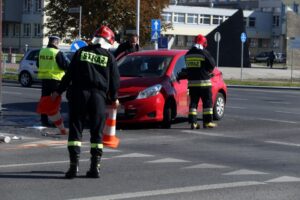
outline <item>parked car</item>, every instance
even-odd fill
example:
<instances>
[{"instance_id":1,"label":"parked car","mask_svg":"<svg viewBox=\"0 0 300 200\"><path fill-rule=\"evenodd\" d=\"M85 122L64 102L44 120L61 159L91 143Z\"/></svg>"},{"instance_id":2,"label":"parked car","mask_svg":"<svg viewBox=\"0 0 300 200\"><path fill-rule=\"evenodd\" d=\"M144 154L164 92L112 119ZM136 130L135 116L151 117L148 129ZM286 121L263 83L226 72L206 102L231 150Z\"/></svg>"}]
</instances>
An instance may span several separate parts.
<instances>
[{"instance_id":1,"label":"parked car","mask_svg":"<svg viewBox=\"0 0 300 200\"><path fill-rule=\"evenodd\" d=\"M275 62L280 63L286 63L286 54L284 53L275 53Z\"/></svg>"},{"instance_id":2,"label":"parked car","mask_svg":"<svg viewBox=\"0 0 300 200\"><path fill-rule=\"evenodd\" d=\"M24 56L20 62L18 72L18 79L20 84L24 87L30 87L34 82L38 82L39 81L37 77L38 67L37 69L36 62L38 58L39 52L40 49L31 49L26 52ZM62 51L66 56L70 61L75 53L68 50L62 50Z\"/></svg>"},{"instance_id":3,"label":"parked car","mask_svg":"<svg viewBox=\"0 0 300 200\"><path fill-rule=\"evenodd\" d=\"M164 128L170 128L173 120L178 116L188 116L189 104L189 99L187 87L187 80L176 81L177 73L186 67L184 56L187 50L150 50L131 53L118 61L118 64L121 80L118 98L121 104L118 109L117 121L121 123L159 122ZM222 78L222 74L218 68L215 68L212 79L212 93L214 117L215 120L220 120L224 115L227 92L227 87ZM198 107L200 112L202 109L202 103L200 102Z\"/></svg>"},{"instance_id":4,"label":"parked car","mask_svg":"<svg viewBox=\"0 0 300 200\"><path fill-rule=\"evenodd\" d=\"M267 61L269 57L270 52L262 52L258 54L254 57L255 62L267 62Z\"/></svg>"}]
</instances>

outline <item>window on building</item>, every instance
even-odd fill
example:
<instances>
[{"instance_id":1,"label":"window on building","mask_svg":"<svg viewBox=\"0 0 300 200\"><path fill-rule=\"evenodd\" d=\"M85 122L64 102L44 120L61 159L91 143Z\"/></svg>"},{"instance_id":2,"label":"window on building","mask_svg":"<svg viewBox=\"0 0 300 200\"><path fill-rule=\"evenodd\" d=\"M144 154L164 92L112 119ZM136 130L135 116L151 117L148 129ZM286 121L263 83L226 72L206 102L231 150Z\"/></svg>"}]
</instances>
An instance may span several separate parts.
<instances>
[{"instance_id":1,"label":"window on building","mask_svg":"<svg viewBox=\"0 0 300 200\"><path fill-rule=\"evenodd\" d=\"M24 0L24 12L30 12L31 10L31 5L32 7L31 3L31 0Z\"/></svg>"},{"instance_id":2,"label":"window on building","mask_svg":"<svg viewBox=\"0 0 300 200\"><path fill-rule=\"evenodd\" d=\"M223 16L213 15L213 24L221 24L223 20Z\"/></svg>"},{"instance_id":3,"label":"window on building","mask_svg":"<svg viewBox=\"0 0 300 200\"><path fill-rule=\"evenodd\" d=\"M273 27L279 27L279 18L280 20L279 16L273 16Z\"/></svg>"},{"instance_id":4,"label":"window on building","mask_svg":"<svg viewBox=\"0 0 300 200\"><path fill-rule=\"evenodd\" d=\"M187 36L187 39L186 46L189 47L193 45L195 36Z\"/></svg>"},{"instance_id":5,"label":"window on building","mask_svg":"<svg viewBox=\"0 0 300 200\"><path fill-rule=\"evenodd\" d=\"M34 24L34 36L37 37L41 36L41 24Z\"/></svg>"},{"instance_id":6,"label":"window on building","mask_svg":"<svg viewBox=\"0 0 300 200\"><path fill-rule=\"evenodd\" d=\"M200 24L210 24L210 17L212 16L208 15L200 15Z\"/></svg>"},{"instance_id":7,"label":"window on building","mask_svg":"<svg viewBox=\"0 0 300 200\"><path fill-rule=\"evenodd\" d=\"M13 36L15 37L19 37L20 35L20 24L13 24Z\"/></svg>"},{"instance_id":8,"label":"window on building","mask_svg":"<svg viewBox=\"0 0 300 200\"><path fill-rule=\"evenodd\" d=\"M3 23L2 33L3 37L8 37L9 35L9 24L7 23Z\"/></svg>"},{"instance_id":9,"label":"window on building","mask_svg":"<svg viewBox=\"0 0 300 200\"><path fill-rule=\"evenodd\" d=\"M275 37L274 36L273 41L272 47L274 48L278 48L279 46L280 41L279 37Z\"/></svg>"},{"instance_id":10,"label":"window on building","mask_svg":"<svg viewBox=\"0 0 300 200\"><path fill-rule=\"evenodd\" d=\"M177 36L177 42L176 42L178 47L184 47L185 41L185 36L179 36L181 35Z\"/></svg>"},{"instance_id":11,"label":"window on building","mask_svg":"<svg viewBox=\"0 0 300 200\"><path fill-rule=\"evenodd\" d=\"M243 20L244 26L247 27L248 26L247 23L247 18L244 17Z\"/></svg>"},{"instance_id":12,"label":"window on building","mask_svg":"<svg viewBox=\"0 0 300 200\"><path fill-rule=\"evenodd\" d=\"M171 23L172 21L172 13L162 13L163 22L164 21L168 23Z\"/></svg>"},{"instance_id":13,"label":"window on building","mask_svg":"<svg viewBox=\"0 0 300 200\"><path fill-rule=\"evenodd\" d=\"M251 47L253 48L258 47L258 39L256 38L249 38L250 46Z\"/></svg>"},{"instance_id":14,"label":"window on building","mask_svg":"<svg viewBox=\"0 0 300 200\"><path fill-rule=\"evenodd\" d=\"M174 23L185 23L185 14L181 13L174 13Z\"/></svg>"},{"instance_id":15,"label":"window on building","mask_svg":"<svg viewBox=\"0 0 300 200\"><path fill-rule=\"evenodd\" d=\"M270 46L270 39L258 39L258 47L261 48L269 48Z\"/></svg>"},{"instance_id":16,"label":"window on building","mask_svg":"<svg viewBox=\"0 0 300 200\"><path fill-rule=\"evenodd\" d=\"M254 17L249 17L249 27L255 27L256 25L256 18Z\"/></svg>"},{"instance_id":17,"label":"window on building","mask_svg":"<svg viewBox=\"0 0 300 200\"><path fill-rule=\"evenodd\" d=\"M35 0L35 12L41 12L42 8L42 4L41 0Z\"/></svg>"},{"instance_id":18,"label":"window on building","mask_svg":"<svg viewBox=\"0 0 300 200\"><path fill-rule=\"evenodd\" d=\"M23 27L23 36L28 37L31 35L31 24L24 24Z\"/></svg>"},{"instance_id":19,"label":"window on building","mask_svg":"<svg viewBox=\"0 0 300 200\"><path fill-rule=\"evenodd\" d=\"M197 24L198 22L198 14L188 14L187 17L187 23L192 24Z\"/></svg>"}]
</instances>

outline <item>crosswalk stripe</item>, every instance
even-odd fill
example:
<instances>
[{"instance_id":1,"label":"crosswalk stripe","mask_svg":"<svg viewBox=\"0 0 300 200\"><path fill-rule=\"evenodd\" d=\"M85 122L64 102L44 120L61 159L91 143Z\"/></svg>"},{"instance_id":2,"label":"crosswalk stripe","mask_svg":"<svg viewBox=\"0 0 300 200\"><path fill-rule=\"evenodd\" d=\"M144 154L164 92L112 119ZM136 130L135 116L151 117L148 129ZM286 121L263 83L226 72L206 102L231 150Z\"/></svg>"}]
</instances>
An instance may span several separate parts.
<instances>
[{"instance_id":1,"label":"crosswalk stripe","mask_svg":"<svg viewBox=\"0 0 300 200\"><path fill-rule=\"evenodd\" d=\"M183 193L188 193L201 191L214 190L230 188L245 187L250 186L261 185L265 184L265 183L253 181L247 181L245 182L238 182L224 183L218 184L204 185L200 185L185 187L180 187L167 189L155 190L137 192L127 193L116 194L110 195L101 196L87 197L85 198L71 199L74 200L118 200L134 198L148 197L164 195L169 195Z\"/></svg>"},{"instance_id":2,"label":"crosswalk stripe","mask_svg":"<svg viewBox=\"0 0 300 200\"><path fill-rule=\"evenodd\" d=\"M150 161L145 162L147 163L176 163L191 162L189 161L183 160L171 158L163 158L165 159L161 159Z\"/></svg>"},{"instance_id":3,"label":"crosswalk stripe","mask_svg":"<svg viewBox=\"0 0 300 200\"><path fill-rule=\"evenodd\" d=\"M269 174L267 173L258 171L243 169L235 171L226 173L222 174L224 175L260 175Z\"/></svg>"}]
</instances>

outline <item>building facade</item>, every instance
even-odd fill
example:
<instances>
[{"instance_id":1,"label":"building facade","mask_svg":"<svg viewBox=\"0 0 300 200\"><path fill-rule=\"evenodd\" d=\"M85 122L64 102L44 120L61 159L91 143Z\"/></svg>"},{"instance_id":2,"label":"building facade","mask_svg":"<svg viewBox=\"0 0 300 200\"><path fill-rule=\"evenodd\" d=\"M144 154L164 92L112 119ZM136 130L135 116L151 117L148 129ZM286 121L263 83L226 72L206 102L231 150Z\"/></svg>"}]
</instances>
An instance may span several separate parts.
<instances>
[{"instance_id":1,"label":"building facade","mask_svg":"<svg viewBox=\"0 0 300 200\"><path fill-rule=\"evenodd\" d=\"M251 1L235 0L178 0L176 1L171 1L171 5L165 9L162 15L164 21L173 24L173 30L169 30L164 33L167 35L171 35L175 36L175 46L179 48L185 48L191 45L194 36L200 33L205 35L216 28L221 23L225 21L230 16L237 11L237 8L248 8L251 10L244 10L244 22L248 38L250 53L254 55L260 52L273 50L276 52L281 52L285 53L287 50L287 17L286 13L291 11L297 15L299 15L299 11L298 9L300 1L264 0L255 0Z\"/></svg>"},{"instance_id":2,"label":"building facade","mask_svg":"<svg viewBox=\"0 0 300 200\"><path fill-rule=\"evenodd\" d=\"M43 0L3 0L3 27L2 31L3 39L3 52L24 52L28 48L39 48L47 43L47 38L44 37L44 31L43 26L45 19L43 14L44 2Z\"/></svg>"},{"instance_id":3,"label":"building facade","mask_svg":"<svg viewBox=\"0 0 300 200\"><path fill-rule=\"evenodd\" d=\"M162 14L162 20L173 25L173 29L162 32L162 34L175 37L174 47L179 48L186 48L190 47L194 36L200 33L205 35L214 29L236 12L238 8L244 9L244 21L248 38L251 53L254 54L263 51L273 50L277 52L286 52L287 44L287 21L286 12L289 11L299 16L299 6L300 0L171 0L169 7L165 8ZM47 39L45 36L46 30L42 27L47 18L43 13L45 0L3 0L3 27L2 31L3 37L3 52L23 52L28 48L39 48L47 44Z\"/></svg>"}]
</instances>

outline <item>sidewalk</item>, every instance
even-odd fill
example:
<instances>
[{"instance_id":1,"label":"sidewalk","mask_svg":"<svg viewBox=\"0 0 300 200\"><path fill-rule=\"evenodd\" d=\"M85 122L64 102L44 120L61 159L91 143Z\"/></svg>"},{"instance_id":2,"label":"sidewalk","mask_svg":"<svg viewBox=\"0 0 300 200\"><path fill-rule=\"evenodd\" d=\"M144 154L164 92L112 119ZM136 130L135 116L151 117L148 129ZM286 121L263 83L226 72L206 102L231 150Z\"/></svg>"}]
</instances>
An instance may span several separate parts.
<instances>
[{"instance_id":1,"label":"sidewalk","mask_svg":"<svg viewBox=\"0 0 300 200\"><path fill-rule=\"evenodd\" d=\"M293 81L300 81L300 70L298 69L294 69L294 70L283 68L283 66L278 65L274 65L272 69L268 68L262 64L252 64L252 68L243 68L242 71L240 67L219 67L220 71L223 73L223 77L226 81L231 79L236 80L262 80L269 81L267 80L278 81L291 81L291 76L293 79Z\"/></svg>"}]
</instances>

